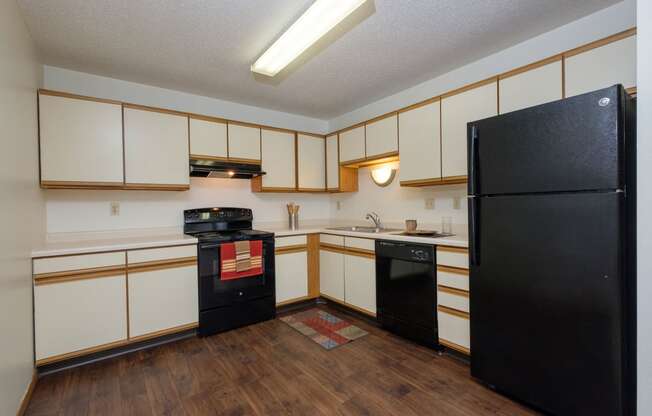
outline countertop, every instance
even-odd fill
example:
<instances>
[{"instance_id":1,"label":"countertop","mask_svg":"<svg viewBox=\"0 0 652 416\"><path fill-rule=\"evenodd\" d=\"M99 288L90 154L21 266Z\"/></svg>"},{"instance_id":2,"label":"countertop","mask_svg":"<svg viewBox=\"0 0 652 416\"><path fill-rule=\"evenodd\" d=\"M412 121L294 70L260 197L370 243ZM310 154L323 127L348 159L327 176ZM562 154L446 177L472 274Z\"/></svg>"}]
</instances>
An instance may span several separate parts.
<instances>
[{"instance_id":1,"label":"countertop","mask_svg":"<svg viewBox=\"0 0 652 416\"><path fill-rule=\"evenodd\" d=\"M453 236L449 237L438 238L397 235L404 231L398 231L379 233L375 233L335 230L328 229L333 227L350 226L355 225L370 226L359 221L345 221L329 222L309 221L299 224L299 228L295 230L291 230L286 223L258 223L254 225L254 228L265 231L272 232L278 237L317 233L322 233L372 239L381 239L438 245L443 245L459 247L468 247L468 233L466 225L453 225ZM419 226L419 229L437 230L438 227L431 225L425 224ZM383 225L389 228L403 228L402 225L389 223Z\"/></svg>"},{"instance_id":2,"label":"countertop","mask_svg":"<svg viewBox=\"0 0 652 416\"><path fill-rule=\"evenodd\" d=\"M111 251L159 247L189 244L196 244L198 240L183 233L182 229L178 227L167 227L165 228L137 229L128 230L95 232L73 233L62 233L50 234L32 250L32 258Z\"/></svg>"},{"instance_id":3,"label":"countertop","mask_svg":"<svg viewBox=\"0 0 652 416\"><path fill-rule=\"evenodd\" d=\"M197 239L184 234L181 227L167 227L165 228L135 229L127 230L77 233L60 233L50 234L32 250L32 258L92 253L100 252L160 247L198 243ZM370 225L354 221L339 221L335 222L319 221L307 221L295 230L290 230L286 223L255 223L253 228L275 233L277 237L318 233L323 233L370 239L382 239L448 246L468 247L467 229L465 225L454 225L453 229L454 237L436 238L396 235L402 231L379 233L371 233L335 230L328 229L334 227L356 225ZM402 228L396 224L386 224L392 228ZM438 229L423 224L423 229Z\"/></svg>"}]
</instances>

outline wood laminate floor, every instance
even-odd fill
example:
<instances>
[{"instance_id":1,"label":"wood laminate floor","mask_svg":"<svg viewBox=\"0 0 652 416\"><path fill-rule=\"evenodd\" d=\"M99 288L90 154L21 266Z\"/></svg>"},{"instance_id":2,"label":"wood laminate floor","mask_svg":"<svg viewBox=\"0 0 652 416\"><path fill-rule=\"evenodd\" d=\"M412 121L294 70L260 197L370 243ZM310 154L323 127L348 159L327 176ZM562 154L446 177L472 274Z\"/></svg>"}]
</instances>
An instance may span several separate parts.
<instances>
[{"instance_id":1,"label":"wood laminate floor","mask_svg":"<svg viewBox=\"0 0 652 416\"><path fill-rule=\"evenodd\" d=\"M532 415L536 413L482 386L470 378L468 365L455 358L418 346L370 325L352 316L328 307L321 307L336 315L342 317L370 332L367 336L329 352L277 319L206 338L192 338L42 377L38 382L26 414L31 415L326 415L447 415Z\"/></svg>"}]
</instances>

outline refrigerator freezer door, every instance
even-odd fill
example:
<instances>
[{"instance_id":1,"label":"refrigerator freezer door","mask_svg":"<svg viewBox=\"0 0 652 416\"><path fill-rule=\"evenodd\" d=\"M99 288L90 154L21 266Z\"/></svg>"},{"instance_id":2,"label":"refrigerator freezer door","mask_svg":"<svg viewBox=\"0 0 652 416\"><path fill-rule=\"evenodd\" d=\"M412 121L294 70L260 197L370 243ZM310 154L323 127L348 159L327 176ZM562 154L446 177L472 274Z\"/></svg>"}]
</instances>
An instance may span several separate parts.
<instances>
[{"instance_id":1,"label":"refrigerator freezer door","mask_svg":"<svg viewBox=\"0 0 652 416\"><path fill-rule=\"evenodd\" d=\"M622 188L623 130L623 110L624 92L619 85L606 89L469 123L469 194L487 195L612 189Z\"/></svg>"},{"instance_id":2,"label":"refrigerator freezer door","mask_svg":"<svg viewBox=\"0 0 652 416\"><path fill-rule=\"evenodd\" d=\"M472 375L502 391L555 415L622 415L622 342L624 334L622 323L622 268L621 257L623 193L612 192L485 197L479 198L476 214L479 225L471 249L479 249L479 263L470 267L471 362Z\"/></svg>"}]
</instances>

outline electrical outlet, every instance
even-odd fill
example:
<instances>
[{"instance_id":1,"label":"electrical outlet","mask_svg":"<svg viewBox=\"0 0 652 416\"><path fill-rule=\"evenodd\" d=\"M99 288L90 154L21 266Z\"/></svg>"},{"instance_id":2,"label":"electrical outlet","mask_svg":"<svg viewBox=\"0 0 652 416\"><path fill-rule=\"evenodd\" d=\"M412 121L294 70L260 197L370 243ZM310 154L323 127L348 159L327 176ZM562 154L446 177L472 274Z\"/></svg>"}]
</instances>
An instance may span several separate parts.
<instances>
[{"instance_id":1,"label":"electrical outlet","mask_svg":"<svg viewBox=\"0 0 652 416\"><path fill-rule=\"evenodd\" d=\"M336 201L336 208L337 210L341 210L342 206L342 202L340 201Z\"/></svg>"},{"instance_id":2,"label":"electrical outlet","mask_svg":"<svg viewBox=\"0 0 652 416\"><path fill-rule=\"evenodd\" d=\"M433 210L434 208L434 198L426 198L425 201L425 209L429 210Z\"/></svg>"},{"instance_id":3,"label":"electrical outlet","mask_svg":"<svg viewBox=\"0 0 652 416\"><path fill-rule=\"evenodd\" d=\"M457 210L459 210L461 207L461 198L459 197L454 197L453 200L453 208Z\"/></svg>"},{"instance_id":4,"label":"electrical outlet","mask_svg":"<svg viewBox=\"0 0 652 416\"><path fill-rule=\"evenodd\" d=\"M110 215L113 216L119 216L120 214L120 203L116 201L112 201L110 204Z\"/></svg>"}]
</instances>

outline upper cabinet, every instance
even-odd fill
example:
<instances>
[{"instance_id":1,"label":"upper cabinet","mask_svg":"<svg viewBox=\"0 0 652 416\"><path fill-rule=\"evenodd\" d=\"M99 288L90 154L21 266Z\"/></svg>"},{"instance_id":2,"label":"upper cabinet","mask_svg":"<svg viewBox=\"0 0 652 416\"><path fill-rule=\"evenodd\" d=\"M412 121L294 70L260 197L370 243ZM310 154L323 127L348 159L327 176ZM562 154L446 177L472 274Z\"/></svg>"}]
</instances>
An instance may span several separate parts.
<instances>
[{"instance_id":1,"label":"upper cabinet","mask_svg":"<svg viewBox=\"0 0 652 416\"><path fill-rule=\"evenodd\" d=\"M121 103L44 91L39 92L39 112L41 183L42 187L82 187L86 186L116 188L122 187L124 181L123 170L122 113Z\"/></svg>"},{"instance_id":2,"label":"upper cabinet","mask_svg":"<svg viewBox=\"0 0 652 416\"><path fill-rule=\"evenodd\" d=\"M228 156L227 135L227 126L225 121L218 119L214 119L207 117L195 116L191 116L189 122L190 152L191 158L219 160L226 160Z\"/></svg>"},{"instance_id":3,"label":"upper cabinet","mask_svg":"<svg viewBox=\"0 0 652 416\"><path fill-rule=\"evenodd\" d=\"M397 155L399 150L398 135L398 117L396 113L373 121L366 124L366 159L380 158Z\"/></svg>"},{"instance_id":4,"label":"upper cabinet","mask_svg":"<svg viewBox=\"0 0 652 416\"><path fill-rule=\"evenodd\" d=\"M359 161L363 161L366 157L365 146L365 126L363 125L344 131L339 134L340 162L342 164Z\"/></svg>"},{"instance_id":5,"label":"upper cabinet","mask_svg":"<svg viewBox=\"0 0 652 416\"><path fill-rule=\"evenodd\" d=\"M499 92L500 96L499 105L499 111L501 114L537 105L561 99L563 95L563 73L561 56L540 63L525 67L500 76L499 83Z\"/></svg>"},{"instance_id":6,"label":"upper cabinet","mask_svg":"<svg viewBox=\"0 0 652 416\"><path fill-rule=\"evenodd\" d=\"M497 115L497 81L493 79L472 85L443 96L441 103L442 161L442 183L453 183L466 181L467 169L467 123L473 121Z\"/></svg>"},{"instance_id":7,"label":"upper cabinet","mask_svg":"<svg viewBox=\"0 0 652 416\"><path fill-rule=\"evenodd\" d=\"M326 136L326 164L327 182L326 186L329 191L339 191L339 167L338 140L337 134Z\"/></svg>"},{"instance_id":8,"label":"upper cabinet","mask_svg":"<svg viewBox=\"0 0 652 416\"><path fill-rule=\"evenodd\" d=\"M324 191L326 187L326 149L324 137L299 133L297 136L297 156L298 178L298 189L302 191Z\"/></svg>"},{"instance_id":9,"label":"upper cabinet","mask_svg":"<svg viewBox=\"0 0 652 416\"><path fill-rule=\"evenodd\" d=\"M124 105L125 187L135 189L165 189L176 190L189 188L189 161L188 116L181 113L176 113L171 111L155 110L137 106Z\"/></svg>"},{"instance_id":10,"label":"upper cabinet","mask_svg":"<svg viewBox=\"0 0 652 416\"><path fill-rule=\"evenodd\" d=\"M261 159L261 131L260 127L244 124L228 122L228 150L229 158L235 161L260 163Z\"/></svg>"},{"instance_id":11,"label":"upper cabinet","mask_svg":"<svg viewBox=\"0 0 652 416\"><path fill-rule=\"evenodd\" d=\"M608 87L615 84L622 84L626 88L636 87L636 42L635 29L569 52L565 54L565 81L566 97L572 96Z\"/></svg>"},{"instance_id":12,"label":"upper cabinet","mask_svg":"<svg viewBox=\"0 0 652 416\"><path fill-rule=\"evenodd\" d=\"M267 173L262 176L262 190L273 191L293 191L296 189L295 136L294 132L279 130L274 130L262 129L261 134L262 160L262 170ZM252 186L256 182L252 180Z\"/></svg>"},{"instance_id":13,"label":"upper cabinet","mask_svg":"<svg viewBox=\"0 0 652 416\"><path fill-rule=\"evenodd\" d=\"M440 99L407 109L399 114L399 134L401 139L400 168L400 183L404 186L435 184L441 180L441 147L440 124Z\"/></svg>"}]
</instances>

